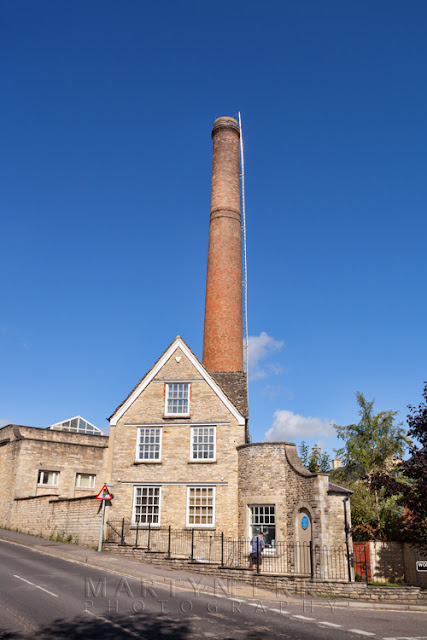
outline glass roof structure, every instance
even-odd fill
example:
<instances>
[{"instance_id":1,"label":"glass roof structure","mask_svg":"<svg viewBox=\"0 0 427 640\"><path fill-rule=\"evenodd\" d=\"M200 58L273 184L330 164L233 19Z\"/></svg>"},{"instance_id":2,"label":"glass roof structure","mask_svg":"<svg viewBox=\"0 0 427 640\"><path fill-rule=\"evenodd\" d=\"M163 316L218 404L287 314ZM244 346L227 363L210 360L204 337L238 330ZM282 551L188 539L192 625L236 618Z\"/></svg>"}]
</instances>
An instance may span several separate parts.
<instances>
[{"instance_id":1,"label":"glass roof structure","mask_svg":"<svg viewBox=\"0 0 427 640\"><path fill-rule=\"evenodd\" d=\"M47 429L54 430L66 431L84 434L97 435L103 435L103 432L92 424L80 416L76 416L76 417L68 419L64 421L48 426Z\"/></svg>"}]
</instances>

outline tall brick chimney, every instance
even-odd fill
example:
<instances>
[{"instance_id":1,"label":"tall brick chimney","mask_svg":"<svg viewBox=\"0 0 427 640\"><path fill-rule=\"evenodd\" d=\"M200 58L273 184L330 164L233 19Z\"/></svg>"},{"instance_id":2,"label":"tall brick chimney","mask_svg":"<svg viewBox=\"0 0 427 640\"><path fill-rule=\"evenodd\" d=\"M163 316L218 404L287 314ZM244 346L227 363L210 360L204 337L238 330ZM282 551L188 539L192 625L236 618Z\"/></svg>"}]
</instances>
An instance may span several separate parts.
<instances>
[{"instance_id":1,"label":"tall brick chimney","mask_svg":"<svg viewBox=\"0 0 427 640\"><path fill-rule=\"evenodd\" d=\"M203 362L208 371L221 372L230 372L243 371L243 330L242 307L242 264L241 241L240 191L239 146L240 131L237 121L230 117L222 117L215 120L212 132L213 144L213 154L210 223L205 312Z\"/></svg>"}]
</instances>

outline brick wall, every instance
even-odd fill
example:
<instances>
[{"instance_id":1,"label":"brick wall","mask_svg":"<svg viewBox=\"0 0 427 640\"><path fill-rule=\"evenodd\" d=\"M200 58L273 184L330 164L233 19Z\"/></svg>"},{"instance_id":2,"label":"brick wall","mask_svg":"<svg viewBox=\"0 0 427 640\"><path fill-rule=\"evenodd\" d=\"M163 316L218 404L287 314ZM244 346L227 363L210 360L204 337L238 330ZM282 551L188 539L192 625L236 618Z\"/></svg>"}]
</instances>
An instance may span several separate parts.
<instances>
[{"instance_id":1,"label":"brick wall","mask_svg":"<svg viewBox=\"0 0 427 640\"><path fill-rule=\"evenodd\" d=\"M240 130L237 122L233 118L223 117L216 120L212 131L213 145L211 204L205 313L203 363L209 371L243 371L242 281L240 202L239 145Z\"/></svg>"}]
</instances>

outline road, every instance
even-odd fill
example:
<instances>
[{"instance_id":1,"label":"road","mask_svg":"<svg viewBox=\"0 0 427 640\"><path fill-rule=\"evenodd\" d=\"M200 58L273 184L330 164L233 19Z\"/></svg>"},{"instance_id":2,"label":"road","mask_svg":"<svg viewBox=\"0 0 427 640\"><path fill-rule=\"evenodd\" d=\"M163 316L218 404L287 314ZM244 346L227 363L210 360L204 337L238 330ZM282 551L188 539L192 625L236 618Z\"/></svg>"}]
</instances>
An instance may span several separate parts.
<instances>
[{"instance_id":1,"label":"road","mask_svg":"<svg viewBox=\"0 0 427 640\"><path fill-rule=\"evenodd\" d=\"M149 640L165 639L188 640L207 638L222 640L262 640L266 639L323 640L366 638L385 639L394 638L427 639L427 613L417 612L340 609L331 602L315 600L260 598L258 594L239 595L239 584L227 588L221 581L208 591L202 575L195 575L186 588L175 586L173 570L169 580L160 585L128 577L42 554L29 548L1 540L0 545L0 640L19 640L33 638L38 640L125 639L138 638Z\"/></svg>"}]
</instances>

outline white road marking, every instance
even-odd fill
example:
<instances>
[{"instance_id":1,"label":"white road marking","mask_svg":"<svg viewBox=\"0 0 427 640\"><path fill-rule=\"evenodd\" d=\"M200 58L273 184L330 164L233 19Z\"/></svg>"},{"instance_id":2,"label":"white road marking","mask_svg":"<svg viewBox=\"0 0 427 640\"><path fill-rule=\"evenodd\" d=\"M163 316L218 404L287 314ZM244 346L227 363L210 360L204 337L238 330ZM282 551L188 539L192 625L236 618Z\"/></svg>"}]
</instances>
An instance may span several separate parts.
<instances>
[{"instance_id":1,"label":"white road marking","mask_svg":"<svg viewBox=\"0 0 427 640\"><path fill-rule=\"evenodd\" d=\"M376 634L374 633L356 629L350 629L347 631L354 633L365 636L375 636Z\"/></svg>"},{"instance_id":2,"label":"white road marking","mask_svg":"<svg viewBox=\"0 0 427 640\"><path fill-rule=\"evenodd\" d=\"M54 597L58 597L58 595L49 591L46 589L29 581L24 578L14 574L13 577L17 578L31 585L32 586L37 588L53 596Z\"/></svg>"},{"instance_id":3,"label":"white road marking","mask_svg":"<svg viewBox=\"0 0 427 640\"><path fill-rule=\"evenodd\" d=\"M290 614L290 611L285 611L278 609L269 609L273 612L275 612L281 614Z\"/></svg>"},{"instance_id":4,"label":"white road marking","mask_svg":"<svg viewBox=\"0 0 427 640\"><path fill-rule=\"evenodd\" d=\"M315 619L310 617L299 615L294 615L291 617L307 621L315 621Z\"/></svg>"},{"instance_id":5,"label":"white road marking","mask_svg":"<svg viewBox=\"0 0 427 640\"><path fill-rule=\"evenodd\" d=\"M406 637L391 637L383 638L383 640L427 640L427 636L408 637L404 636Z\"/></svg>"},{"instance_id":6,"label":"white road marking","mask_svg":"<svg viewBox=\"0 0 427 640\"><path fill-rule=\"evenodd\" d=\"M319 622L319 624L334 628L338 628L342 627L342 625L334 623L323 621L321 622Z\"/></svg>"},{"instance_id":7,"label":"white road marking","mask_svg":"<svg viewBox=\"0 0 427 640\"><path fill-rule=\"evenodd\" d=\"M86 613L104 621L110 624L115 628L119 629L135 637L141 638L144 637L116 623L102 616L95 614L92 612L86 610L85 613Z\"/></svg>"}]
</instances>

